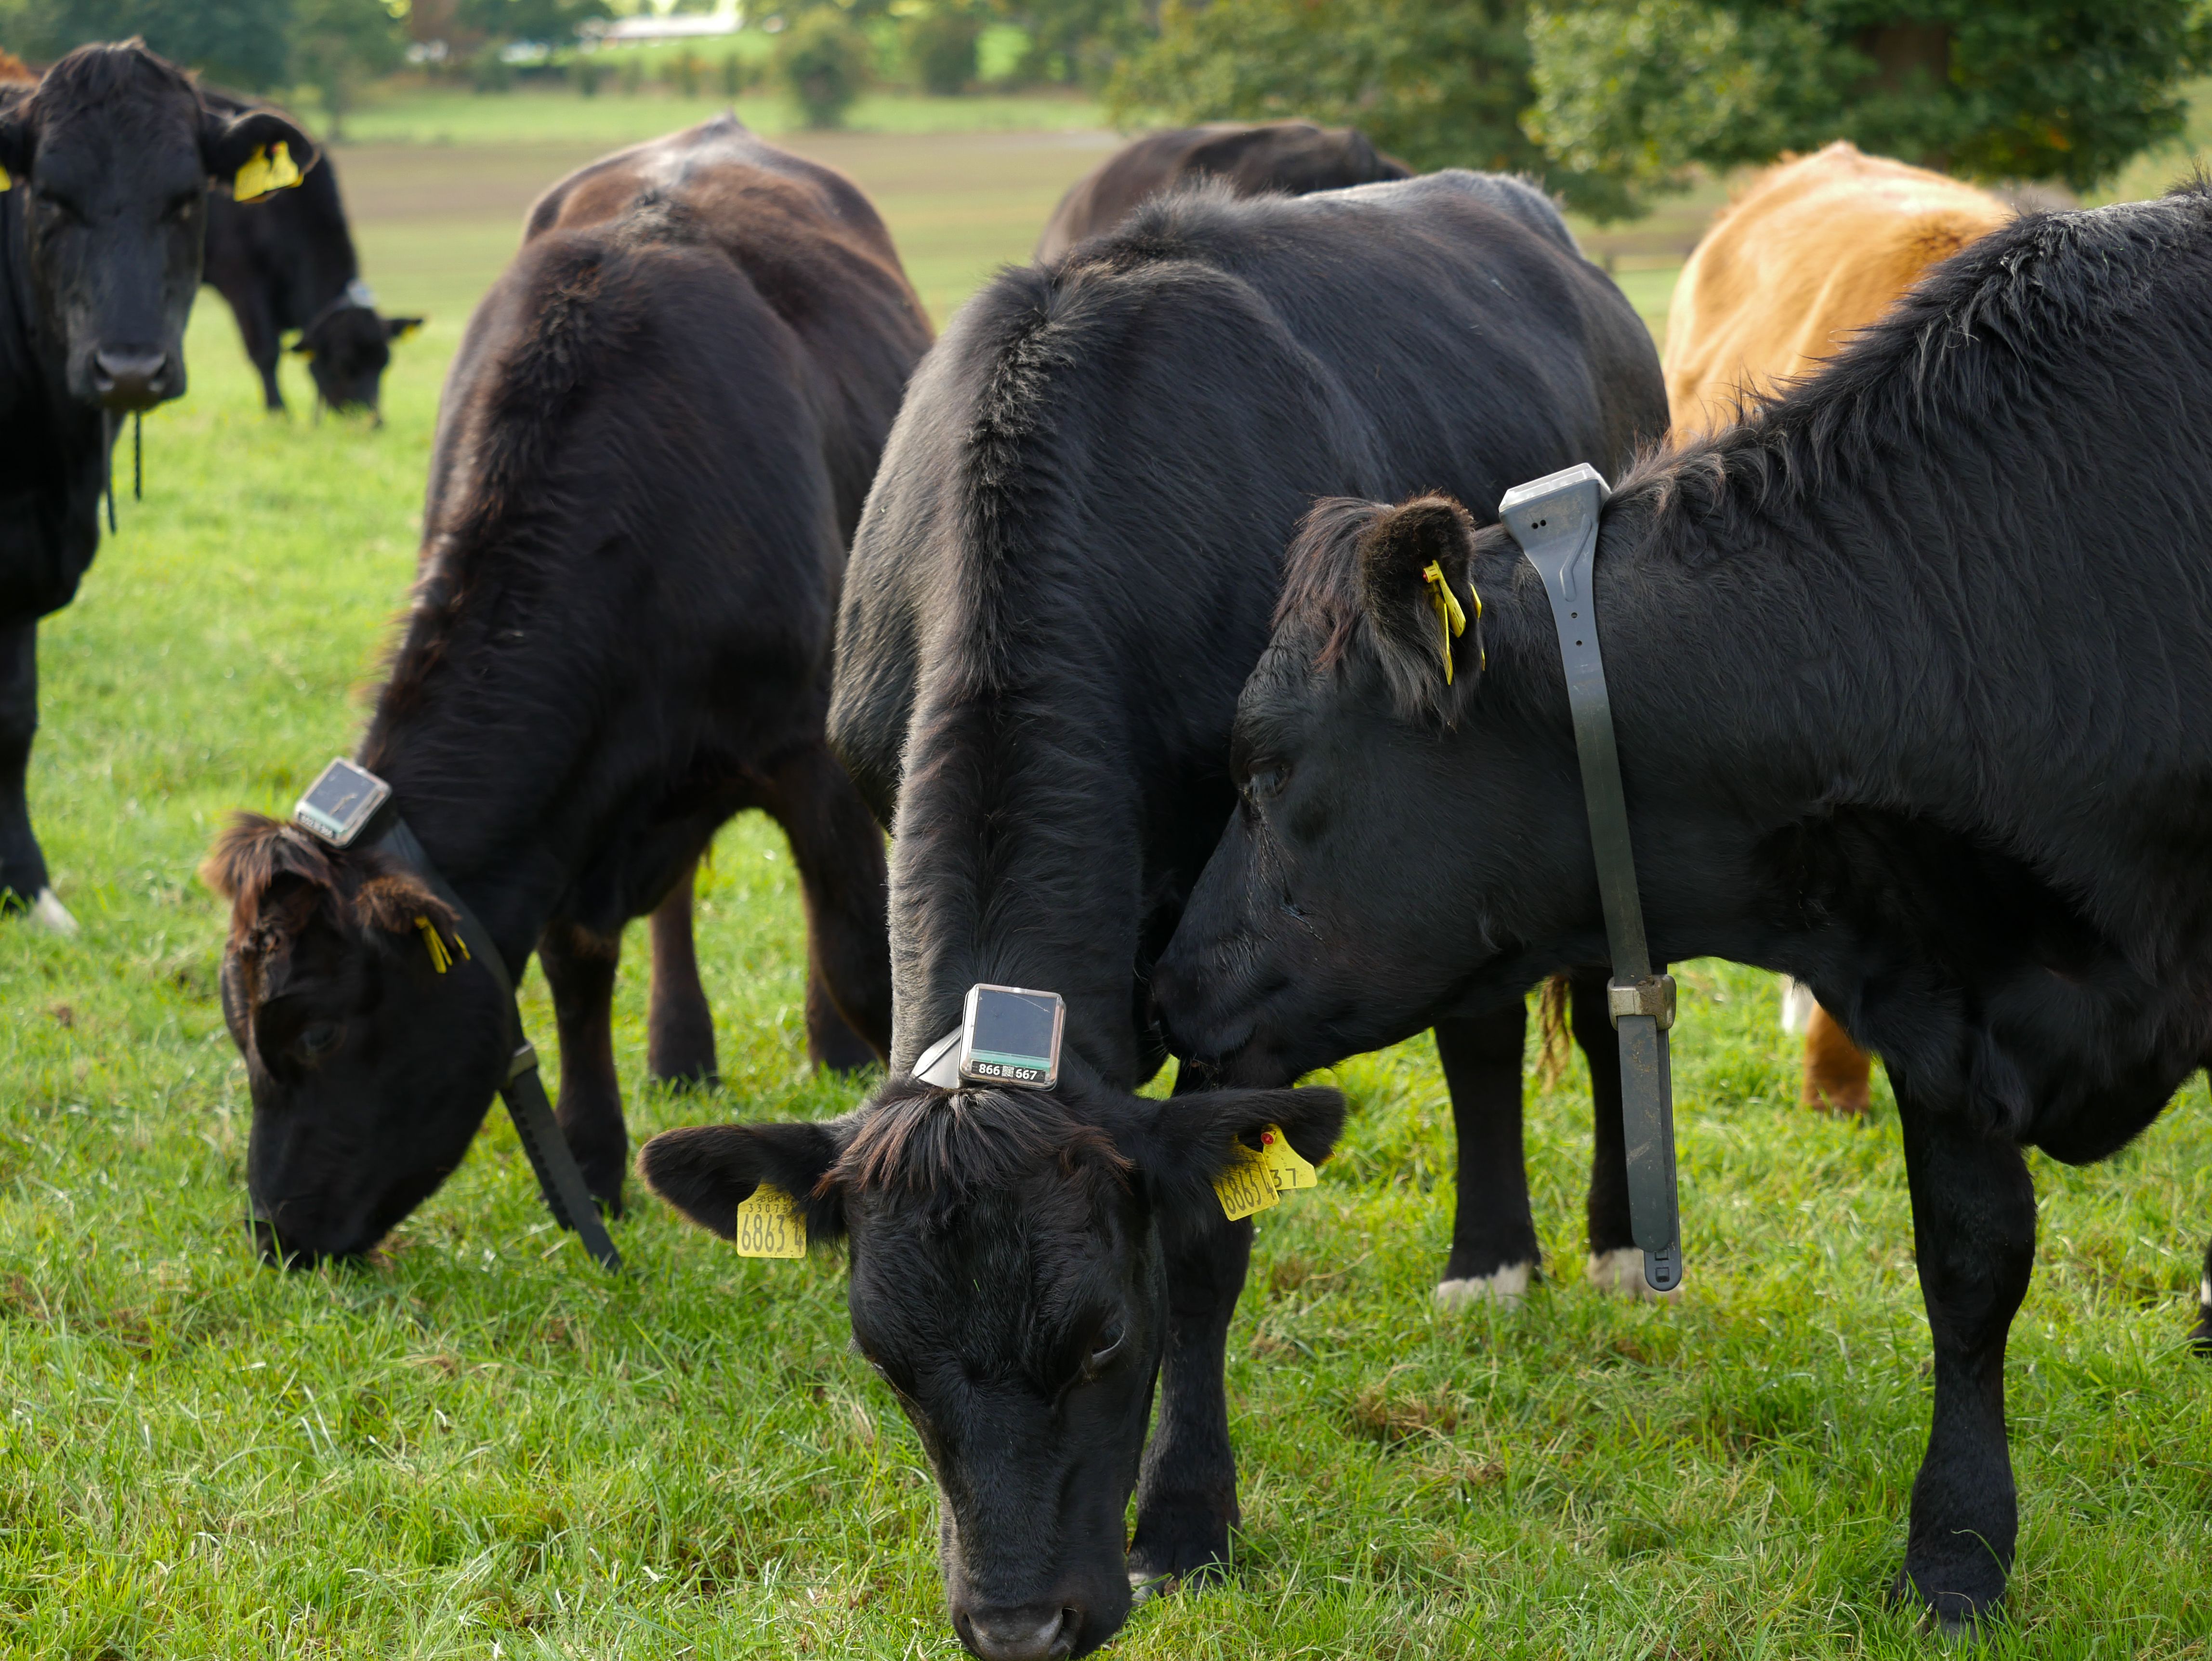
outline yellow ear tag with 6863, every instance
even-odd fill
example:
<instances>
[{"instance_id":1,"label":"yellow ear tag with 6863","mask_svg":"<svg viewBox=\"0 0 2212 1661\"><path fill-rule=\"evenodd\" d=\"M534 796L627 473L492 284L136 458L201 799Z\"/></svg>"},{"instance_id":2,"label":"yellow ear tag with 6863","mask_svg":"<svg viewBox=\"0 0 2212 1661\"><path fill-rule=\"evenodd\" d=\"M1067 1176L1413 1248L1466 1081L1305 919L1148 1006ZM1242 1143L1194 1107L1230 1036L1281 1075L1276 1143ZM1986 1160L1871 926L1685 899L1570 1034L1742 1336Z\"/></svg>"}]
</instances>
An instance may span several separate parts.
<instances>
[{"instance_id":1,"label":"yellow ear tag with 6863","mask_svg":"<svg viewBox=\"0 0 2212 1661\"><path fill-rule=\"evenodd\" d=\"M1231 1161L1215 1178L1213 1186L1227 1218L1235 1221L1279 1204L1281 1192L1315 1186L1318 1179L1315 1167L1296 1153L1279 1128L1271 1124L1261 1130L1261 1147L1256 1150L1237 1143Z\"/></svg>"},{"instance_id":2,"label":"yellow ear tag with 6863","mask_svg":"<svg viewBox=\"0 0 2212 1661\"><path fill-rule=\"evenodd\" d=\"M769 1258L802 1258L808 1253L804 1211L793 1195L764 1181L736 1208L734 1243L739 1256Z\"/></svg>"},{"instance_id":3,"label":"yellow ear tag with 6863","mask_svg":"<svg viewBox=\"0 0 2212 1661\"><path fill-rule=\"evenodd\" d=\"M280 142L270 147L257 147L234 178L234 198L240 203L252 202L278 189L298 186L303 175L289 156L288 143Z\"/></svg>"}]
</instances>

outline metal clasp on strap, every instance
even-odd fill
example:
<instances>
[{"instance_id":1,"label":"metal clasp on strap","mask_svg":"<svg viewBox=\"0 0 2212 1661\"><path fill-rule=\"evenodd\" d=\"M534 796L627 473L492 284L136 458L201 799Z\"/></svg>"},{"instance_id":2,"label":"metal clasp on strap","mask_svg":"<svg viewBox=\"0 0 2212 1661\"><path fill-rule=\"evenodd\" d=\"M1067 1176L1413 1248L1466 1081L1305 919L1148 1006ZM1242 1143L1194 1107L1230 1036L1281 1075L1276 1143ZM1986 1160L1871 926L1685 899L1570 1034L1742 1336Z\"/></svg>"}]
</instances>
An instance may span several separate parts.
<instances>
[{"instance_id":1,"label":"metal clasp on strap","mask_svg":"<svg viewBox=\"0 0 2212 1661\"><path fill-rule=\"evenodd\" d=\"M1676 1010L1676 983L1672 975L1660 972L1632 983L1610 982L1608 985L1608 1011L1612 1023L1617 1028L1623 1017L1646 1016L1654 1018L1660 1031L1668 1031L1674 1024Z\"/></svg>"},{"instance_id":2,"label":"metal clasp on strap","mask_svg":"<svg viewBox=\"0 0 2212 1661\"><path fill-rule=\"evenodd\" d=\"M524 1074L536 1069L539 1065L538 1056L532 1043L525 1039L514 1052L507 1077L507 1082L511 1083Z\"/></svg>"}]
</instances>

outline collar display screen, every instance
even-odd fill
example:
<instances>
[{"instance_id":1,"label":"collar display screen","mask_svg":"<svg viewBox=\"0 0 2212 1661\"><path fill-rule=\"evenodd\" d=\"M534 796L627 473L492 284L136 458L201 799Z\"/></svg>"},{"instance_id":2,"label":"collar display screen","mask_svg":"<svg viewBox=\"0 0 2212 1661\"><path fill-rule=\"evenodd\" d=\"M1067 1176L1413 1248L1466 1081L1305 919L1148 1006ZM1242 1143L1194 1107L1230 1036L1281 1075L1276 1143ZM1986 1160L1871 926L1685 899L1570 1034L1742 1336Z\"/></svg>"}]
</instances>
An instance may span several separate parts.
<instances>
[{"instance_id":1,"label":"collar display screen","mask_svg":"<svg viewBox=\"0 0 2212 1661\"><path fill-rule=\"evenodd\" d=\"M961 1070L965 1076L1029 1086L1048 1085L1055 1076L1063 1008L1060 998L1054 993L978 985L971 994L971 1012Z\"/></svg>"},{"instance_id":2,"label":"collar display screen","mask_svg":"<svg viewBox=\"0 0 2212 1661\"><path fill-rule=\"evenodd\" d=\"M334 760L294 807L295 820L325 839L341 846L348 845L391 794L387 785L374 775L342 758Z\"/></svg>"}]
</instances>

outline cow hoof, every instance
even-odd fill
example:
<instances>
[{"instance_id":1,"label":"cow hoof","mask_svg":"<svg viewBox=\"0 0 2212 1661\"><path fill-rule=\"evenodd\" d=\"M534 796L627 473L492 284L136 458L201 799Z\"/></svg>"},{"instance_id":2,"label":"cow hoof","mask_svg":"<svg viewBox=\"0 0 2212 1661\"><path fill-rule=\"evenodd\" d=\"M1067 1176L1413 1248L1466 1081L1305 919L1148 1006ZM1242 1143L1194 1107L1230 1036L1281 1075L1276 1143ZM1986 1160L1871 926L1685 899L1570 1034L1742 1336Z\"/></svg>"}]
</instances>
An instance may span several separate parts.
<instances>
[{"instance_id":1,"label":"cow hoof","mask_svg":"<svg viewBox=\"0 0 2212 1661\"><path fill-rule=\"evenodd\" d=\"M1989 1641L2000 1618L2002 1594L2001 1576L1995 1583L2000 1589L1984 1597L1951 1590L1930 1594L1923 1591L1909 1569L1900 1569L1891 1584L1890 1601L1908 1609L1917 1607L1920 1610L1919 1628L1923 1634L1935 1638L1948 1648ZM1977 1564L1974 1570L1985 1574L1990 1566Z\"/></svg>"},{"instance_id":2,"label":"cow hoof","mask_svg":"<svg viewBox=\"0 0 2212 1661\"><path fill-rule=\"evenodd\" d=\"M1590 1254L1586 1265L1586 1276L1590 1284L1600 1291L1646 1301L1672 1303L1680 1300L1683 1288L1679 1285L1665 1293L1656 1292L1646 1283L1644 1272L1644 1253L1632 1246Z\"/></svg>"},{"instance_id":3,"label":"cow hoof","mask_svg":"<svg viewBox=\"0 0 2212 1661\"><path fill-rule=\"evenodd\" d=\"M1444 1280L1435 1287L1434 1300L1441 1309L1458 1309L1489 1302L1506 1310L1518 1309L1523 1303L1531 1281L1534 1264L1524 1262L1504 1266L1487 1275Z\"/></svg>"},{"instance_id":4,"label":"cow hoof","mask_svg":"<svg viewBox=\"0 0 2212 1661\"><path fill-rule=\"evenodd\" d=\"M79 924L50 887L41 889L29 912L32 921L53 933L66 937L75 937L81 932Z\"/></svg>"}]
</instances>

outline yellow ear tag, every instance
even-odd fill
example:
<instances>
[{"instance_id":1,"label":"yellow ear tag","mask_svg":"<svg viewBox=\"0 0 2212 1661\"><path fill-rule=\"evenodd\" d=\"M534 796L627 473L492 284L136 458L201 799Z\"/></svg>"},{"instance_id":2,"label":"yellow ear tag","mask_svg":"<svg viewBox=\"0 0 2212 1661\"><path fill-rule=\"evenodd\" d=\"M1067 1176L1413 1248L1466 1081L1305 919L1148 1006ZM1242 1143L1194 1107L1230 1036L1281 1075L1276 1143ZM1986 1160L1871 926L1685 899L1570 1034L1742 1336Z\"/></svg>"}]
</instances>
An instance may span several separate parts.
<instances>
[{"instance_id":1,"label":"yellow ear tag","mask_svg":"<svg viewBox=\"0 0 2212 1661\"><path fill-rule=\"evenodd\" d=\"M1279 1193L1273 1172L1264 1153L1247 1147L1237 1142L1231 1160L1214 1179L1213 1185L1226 1217L1234 1222L1279 1203Z\"/></svg>"},{"instance_id":2,"label":"yellow ear tag","mask_svg":"<svg viewBox=\"0 0 2212 1661\"><path fill-rule=\"evenodd\" d=\"M418 916L415 921L416 927L424 938L434 970L441 976L447 972L452 960L450 953L434 926L427 916Z\"/></svg>"},{"instance_id":3,"label":"yellow ear tag","mask_svg":"<svg viewBox=\"0 0 2212 1661\"><path fill-rule=\"evenodd\" d=\"M1319 1177L1315 1166L1297 1153L1278 1127L1270 1125L1262 1130L1261 1156L1279 1192L1316 1187Z\"/></svg>"},{"instance_id":4,"label":"yellow ear tag","mask_svg":"<svg viewBox=\"0 0 2212 1661\"><path fill-rule=\"evenodd\" d=\"M734 1242L738 1255L766 1258L799 1258L807 1256L807 1243L804 1212L792 1196L776 1187L763 1182L737 1208Z\"/></svg>"},{"instance_id":5,"label":"yellow ear tag","mask_svg":"<svg viewBox=\"0 0 2212 1661\"><path fill-rule=\"evenodd\" d=\"M288 143L281 142L271 147L257 147L246 164L238 170L234 181L234 198L241 204L255 200L278 189L298 186L303 176L289 157Z\"/></svg>"},{"instance_id":6,"label":"yellow ear tag","mask_svg":"<svg viewBox=\"0 0 2212 1661\"><path fill-rule=\"evenodd\" d=\"M12 188L12 179L4 167L0 167L0 193L4 193Z\"/></svg>"},{"instance_id":7,"label":"yellow ear tag","mask_svg":"<svg viewBox=\"0 0 2212 1661\"><path fill-rule=\"evenodd\" d=\"M1450 645L1452 639L1464 633L1468 623L1465 612L1437 562L1430 562L1421 575L1430 587L1430 602L1441 626L1444 677L1448 685L1452 684L1455 671ZM1480 600L1477 598L1478 615Z\"/></svg>"}]
</instances>

